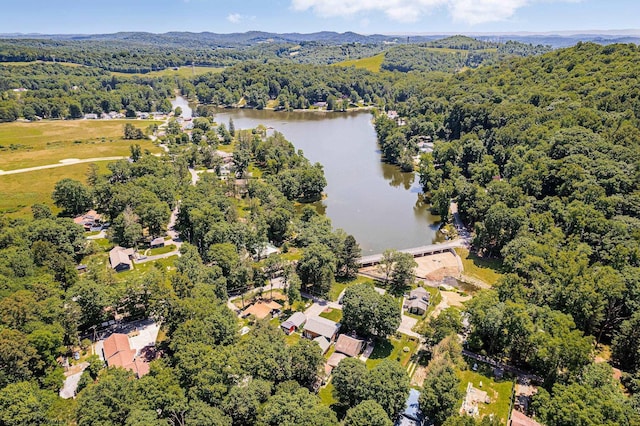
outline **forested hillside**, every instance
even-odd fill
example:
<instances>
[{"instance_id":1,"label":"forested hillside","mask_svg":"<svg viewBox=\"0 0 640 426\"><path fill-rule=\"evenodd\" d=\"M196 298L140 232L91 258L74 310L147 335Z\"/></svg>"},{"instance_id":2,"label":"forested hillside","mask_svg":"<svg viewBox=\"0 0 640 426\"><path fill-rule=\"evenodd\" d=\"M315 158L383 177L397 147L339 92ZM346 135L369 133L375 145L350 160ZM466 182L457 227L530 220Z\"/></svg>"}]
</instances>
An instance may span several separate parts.
<instances>
[{"instance_id":1,"label":"forested hillside","mask_svg":"<svg viewBox=\"0 0 640 426\"><path fill-rule=\"evenodd\" d=\"M601 45L586 43L540 55L546 48L454 38L429 44L393 47L385 56L405 72L372 73L358 68L270 61L274 56L309 57L323 51L322 62L377 51L370 45L308 47L314 41L227 50L223 71L192 77L117 77L104 69L148 70L191 61L192 48L166 55L166 50L150 45L118 58L108 41L90 40L96 48L76 57L82 40L0 42L4 60L34 60L44 54L92 66L42 63L0 65L0 121L45 118L79 118L85 113L114 111L170 111L175 89L199 105L194 120L171 117L155 135L167 154L153 155L132 144L130 159L88 168L85 183L69 179L58 182L52 195L57 211L36 203L29 218L0 217L0 424L155 425L356 425L372 419L388 426L402 409L410 386L406 364L418 342L397 339L397 348L386 338L398 327L403 287L394 296L378 294L368 283L346 287L357 274L360 249L353 236L339 230L307 203L321 200L326 183L322 164L312 163L278 132L268 133L264 127L236 132L233 121L217 123L210 107L223 105L292 110L322 104L328 111L371 106L383 159L407 170L418 169L424 197L446 225L452 223L451 202L456 203L462 220L471 231L475 259L503 265L497 285L477 292L465 305L423 318L424 359L430 361L419 404L437 425L494 425L500 419L457 416L464 385L456 374L469 371L457 339L468 319L465 349L520 369L540 385L527 413L548 426L640 425L640 48L632 44ZM376 343L378 353L365 364L353 358L339 365L325 394L315 395L325 357L317 343L281 332L279 320L239 319L232 310L266 296L265 284L278 274L282 275L281 301L292 311L303 311L302 291L325 298L345 290L344 314L336 308L347 330L356 330ZM132 371L105 367L99 357L90 355L91 340L117 319L123 322L148 317L162 324L149 372L135 381ZM147 249L158 234L174 247L174 254L120 273L111 270L107 253L114 245ZM80 377L76 400L57 397L63 378L61 357L72 358L76 351L88 365ZM93 207L111 223L105 238L97 238L70 219ZM392 283L378 282L392 293L399 260L386 260ZM268 241L282 252L262 259ZM364 328L360 309L371 313ZM128 122L126 131L146 137ZM412 258L408 255L406 273L411 278ZM444 68L452 72L424 72Z\"/></svg>"},{"instance_id":2,"label":"forested hillside","mask_svg":"<svg viewBox=\"0 0 640 426\"><path fill-rule=\"evenodd\" d=\"M381 65L381 70L406 72L411 71L432 71L455 72L468 68L476 68L482 65L491 65L515 56L523 57L545 53L551 50L549 46L525 44L512 41L502 43L488 42L462 36L455 36L426 43L401 45L390 49L385 52L385 59Z\"/></svg>"},{"instance_id":3,"label":"forested hillside","mask_svg":"<svg viewBox=\"0 0 640 426\"><path fill-rule=\"evenodd\" d=\"M353 59L369 57L388 50L391 56L385 69L405 71L410 69L447 71L454 70L460 64L474 67L489 60L494 61L513 55L524 56L549 51L548 47L536 46L509 41L505 44L501 43L487 42L460 36L446 38L441 41L420 45L396 46L399 42L397 38L342 34L335 37L306 37L291 35L272 35L260 33L249 33L223 37L207 34L194 34L182 33L159 35L142 33L60 38L40 38L0 39L0 62L61 61L126 73L143 73L192 64L204 66L221 67L229 66L247 61L297 63L325 65ZM461 58L454 58L445 49L459 49ZM402 60L411 59L412 66L408 68L401 66ZM433 52L419 47L432 47Z\"/></svg>"},{"instance_id":4,"label":"forested hillside","mask_svg":"<svg viewBox=\"0 0 640 426\"><path fill-rule=\"evenodd\" d=\"M432 86L399 107L405 115L434 123L438 139L431 154L423 155L420 164L421 182L435 209L446 218L451 197L457 200L462 219L475 231L474 245L483 256L503 258L508 273L495 288L474 299L468 308L473 326L470 347L503 357L545 376L548 392L540 393L537 413L547 425L563 424L561 398L578 397L590 387L581 371L593 358L594 343L612 344L613 362L633 377L640 365L637 336L639 295L637 278L640 271L640 211L638 207L640 144L640 92L638 87L640 51L636 45L611 45L579 44L573 48L459 74L442 84ZM609 395L589 402L571 416L592 410L599 415L585 424L633 424L638 414L632 415L630 401ZM603 404L621 404L609 412ZM559 412L549 409L549 404L555 405Z\"/></svg>"},{"instance_id":5,"label":"forested hillside","mask_svg":"<svg viewBox=\"0 0 640 426\"><path fill-rule=\"evenodd\" d=\"M0 100L0 122L14 121L21 117L31 120L37 118L81 118L84 114L117 111L127 111L128 116L135 116L135 111L171 111L170 99L176 83L171 79L137 77L133 78L116 77L101 69L64 64L40 63L32 64L20 64L0 65L0 92L4 92Z\"/></svg>"}]
</instances>

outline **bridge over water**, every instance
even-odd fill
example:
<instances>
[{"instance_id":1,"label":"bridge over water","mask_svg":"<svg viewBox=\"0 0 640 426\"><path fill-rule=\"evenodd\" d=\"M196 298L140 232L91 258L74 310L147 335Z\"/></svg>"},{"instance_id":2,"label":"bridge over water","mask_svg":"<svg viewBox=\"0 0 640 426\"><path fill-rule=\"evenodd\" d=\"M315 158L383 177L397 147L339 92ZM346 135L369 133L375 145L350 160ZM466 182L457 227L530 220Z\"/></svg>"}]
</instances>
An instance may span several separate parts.
<instances>
[{"instance_id":1,"label":"bridge over water","mask_svg":"<svg viewBox=\"0 0 640 426\"><path fill-rule=\"evenodd\" d=\"M445 243L429 245L401 250L397 251L410 254L415 258L439 253L443 253L447 251L453 251L455 247L459 247L463 244L461 240L456 240ZM358 262L361 267L367 267L374 266L380 263L383 257L383 254L377 254L361 257Z\"/></svg>"}]
</instances>

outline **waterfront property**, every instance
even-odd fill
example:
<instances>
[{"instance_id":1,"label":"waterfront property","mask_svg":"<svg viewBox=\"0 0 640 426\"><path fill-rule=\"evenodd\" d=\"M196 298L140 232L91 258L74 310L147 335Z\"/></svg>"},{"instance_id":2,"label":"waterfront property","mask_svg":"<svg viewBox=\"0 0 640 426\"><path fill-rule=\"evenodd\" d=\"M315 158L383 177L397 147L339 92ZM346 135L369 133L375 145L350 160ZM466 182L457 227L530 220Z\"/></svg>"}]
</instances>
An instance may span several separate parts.
<instances>
[{"instance_id":1,"label":"waterfront property","mask_svg":"<svg viewBox=\"0 0 640 426\"><path fill-rule=\"evenodd\" d=\"M430 294L427 290L422 287L418 287L411 291L408 300L407 305L407 309L410 313L418 315L424 315L429 306L430 298Z\"/></svg>"},{"instance_id":2,"label":"waterfront property","mask_svg":"<svg viewBox=\"0 0 640 426\"><path fill-rule=\"evenodd\" d=\"M453 241L446 243L429 245L399 250L401 252L410 254L415 258L422 257L438 253L443 253L449 251L455 253L454 249L461 244L457 241ZM361 267L368 267L377 265L383 260L383 254L377 254L361 257L358 262Z\"/></svg>"}]
</instances>

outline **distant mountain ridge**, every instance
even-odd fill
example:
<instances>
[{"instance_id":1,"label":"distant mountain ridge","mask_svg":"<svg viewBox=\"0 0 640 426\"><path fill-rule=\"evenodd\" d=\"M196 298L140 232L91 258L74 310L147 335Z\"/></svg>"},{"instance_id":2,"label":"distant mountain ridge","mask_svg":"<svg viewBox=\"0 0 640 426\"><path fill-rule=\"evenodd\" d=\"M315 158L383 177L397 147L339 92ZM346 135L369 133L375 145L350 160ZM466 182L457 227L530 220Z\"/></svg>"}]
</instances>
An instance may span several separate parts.
<instances>
[{"instance_id":1,"label":"distant mountain ridge","mask_svg":"<svg viewBox=\"0 0 640 426\"><path fill-rule=\"evenodd\" d=\"M229 47L246 46L261 43L288 43L319 42L337 45L351 43L371 44L388 43L422 43L449 37L454 34L449 33L435 34L377 34L365 35L352 32L341 33L330 31L307 33L275 33L259 31L250 31L241 33L185 32L175 31L164 33L134 32L120 32L108 34L0 34L0 38L27 39L74 40L104 41L111 40L131 42L143 44L170 44L179 46L185 43L213 47ZM466 35L479 40L504 42L510 40L525 43L549 45L555 48L574 45L579 41L589 41L601 44L622 43L640 43L640 30L620 30L620 32L610 31L597 31L581 33L556 32L507 34L503 33L470 33Z\"/></svg>"}]
</instances>

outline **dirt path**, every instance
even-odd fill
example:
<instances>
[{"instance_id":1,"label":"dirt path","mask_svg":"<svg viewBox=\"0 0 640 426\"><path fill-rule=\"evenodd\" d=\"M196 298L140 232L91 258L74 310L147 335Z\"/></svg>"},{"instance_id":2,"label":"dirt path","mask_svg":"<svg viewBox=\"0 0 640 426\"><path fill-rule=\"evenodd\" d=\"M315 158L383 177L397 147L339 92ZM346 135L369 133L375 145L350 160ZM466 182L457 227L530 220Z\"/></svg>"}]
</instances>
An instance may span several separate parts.
<instances>
[{"instance_id":1,"label":"dirt path","mask_svg":"<svg viewBox=\"0 0 640 426\"><path fill-rule=\"evenodd\" d=\"M125 156L114 156L112 157L100 157L84 159L75 159L73 158L60 160L59 163L20 169L5 171L0 170L0 175L7 175L23 173L34 171L67 166L76 164L96 162L107 161L115 161L130 158Z\"/></svg>"}]
</instances>

